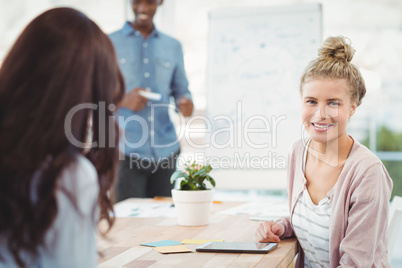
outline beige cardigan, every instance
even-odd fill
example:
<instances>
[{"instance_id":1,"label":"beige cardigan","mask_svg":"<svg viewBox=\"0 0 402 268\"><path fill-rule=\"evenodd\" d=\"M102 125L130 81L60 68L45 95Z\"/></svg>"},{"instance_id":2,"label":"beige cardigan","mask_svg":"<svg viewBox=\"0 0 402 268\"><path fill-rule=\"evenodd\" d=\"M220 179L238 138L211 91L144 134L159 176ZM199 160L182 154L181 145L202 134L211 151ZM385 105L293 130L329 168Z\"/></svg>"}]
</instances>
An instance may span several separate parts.
<instances>
[{"instance_id":1,"label":"beige cardigan","mask_svg":"<svg viewBox=\"0 0 402 268\"><path fill-rule=\"evenodd\" d=\"M330 256L330 267L390 267L388 260L387 239L388 233L387 226L389 201L392 189L392 181L386 169L382 163L372 152L355 140L351 151L336 184L328 193L329 200L331 207L329 248ZM284 226L285 231L281 239L295 236L291 221L295 205L304 188L306 181L302 167L306 141L299 140L294 144L288 159L288 191L291 216L277 220ZM304 267L304 254L299 245L299 256L295 267Z\"/></svg>"}]
</instances>

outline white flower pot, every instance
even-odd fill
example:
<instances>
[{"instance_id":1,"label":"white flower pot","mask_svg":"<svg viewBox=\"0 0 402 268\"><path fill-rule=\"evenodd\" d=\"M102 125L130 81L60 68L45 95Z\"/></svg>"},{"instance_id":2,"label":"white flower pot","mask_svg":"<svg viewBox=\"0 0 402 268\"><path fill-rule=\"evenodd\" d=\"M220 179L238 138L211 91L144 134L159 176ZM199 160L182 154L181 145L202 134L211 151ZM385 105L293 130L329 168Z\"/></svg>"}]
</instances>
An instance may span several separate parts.
<instances>
[{"instance_id":1,"label":"white flower pot","mask_svg":"<svg viewBox=\"0 0 402 268\"><path fill-rule=\"evenodd\" d=\"M207 190L192 191L172 189L172 195L173 201L176 209L177 219L179 225L189 226L208 225L210 216L212 205L214 191L213 189Z\"/></svg>"}]
</instances>

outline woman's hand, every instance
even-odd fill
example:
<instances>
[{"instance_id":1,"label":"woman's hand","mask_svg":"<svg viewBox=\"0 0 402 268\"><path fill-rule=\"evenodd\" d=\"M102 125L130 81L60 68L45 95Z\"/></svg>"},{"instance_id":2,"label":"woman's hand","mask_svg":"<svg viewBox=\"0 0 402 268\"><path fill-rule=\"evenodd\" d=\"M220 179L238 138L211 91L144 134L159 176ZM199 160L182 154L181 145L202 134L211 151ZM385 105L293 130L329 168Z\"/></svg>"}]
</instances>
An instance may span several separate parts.
<instances>
[{"instance_id":1,"label":"woman's hand","mask_svg":"<svg viewBox=\"0 0 402 268\"><path fill-rule=\"evenodd\" d=\"M259 227L257 229L256 233L256 237L258 242L279 242L281 241L279 237L284 233L284 227L280 224L275 222L269 221L265 221L267 222L260 223Z\"/></svg>"}]
</instances>

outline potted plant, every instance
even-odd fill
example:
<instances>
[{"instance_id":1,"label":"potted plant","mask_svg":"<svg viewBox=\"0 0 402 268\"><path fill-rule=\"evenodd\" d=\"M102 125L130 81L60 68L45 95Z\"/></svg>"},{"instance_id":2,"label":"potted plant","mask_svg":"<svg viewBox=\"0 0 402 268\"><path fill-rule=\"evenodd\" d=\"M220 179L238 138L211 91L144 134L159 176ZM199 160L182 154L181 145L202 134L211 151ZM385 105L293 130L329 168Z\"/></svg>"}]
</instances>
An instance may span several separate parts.
<instances>
[{"instance_id":1,"label":"potted plant","mask_svg":"<svg viewBox=\"0 0 402 268\"><path fill-rule=\"evenodd\" d=\"M171 183L174 183L180 179L179 189L172 189L172 194L173 201L176 209L179 225L191 226L204 225L208 224L212 205L214 188L216 184L213 178L209 174L212 169L210 165L203 166L193 162L191 165L190 162L184 166L184 170L178 170L173 173L171 177ZM209 182L212 187L208 188L205 182Z\"/></svg>"}]
</instances>

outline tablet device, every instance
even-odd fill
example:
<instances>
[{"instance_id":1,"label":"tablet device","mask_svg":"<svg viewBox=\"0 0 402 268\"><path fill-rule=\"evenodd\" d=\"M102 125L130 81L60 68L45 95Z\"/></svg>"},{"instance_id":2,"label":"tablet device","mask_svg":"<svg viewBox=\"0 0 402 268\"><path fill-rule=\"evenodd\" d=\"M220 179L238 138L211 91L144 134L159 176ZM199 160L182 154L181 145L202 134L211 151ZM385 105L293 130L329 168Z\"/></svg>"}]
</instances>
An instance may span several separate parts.
<instances>
[{"instance_id":1,"label":"tablet device","mask_svg":"<svg viewBox=\"0 0 402 268\"><path fill-rule=\"evenodd\" d=\"M196 252L209 252L232 253L258 253L265 254L277 247L277 243L268 243L246 242L208 242L196 248Z\"/></svg>"}]
</instances>

